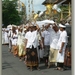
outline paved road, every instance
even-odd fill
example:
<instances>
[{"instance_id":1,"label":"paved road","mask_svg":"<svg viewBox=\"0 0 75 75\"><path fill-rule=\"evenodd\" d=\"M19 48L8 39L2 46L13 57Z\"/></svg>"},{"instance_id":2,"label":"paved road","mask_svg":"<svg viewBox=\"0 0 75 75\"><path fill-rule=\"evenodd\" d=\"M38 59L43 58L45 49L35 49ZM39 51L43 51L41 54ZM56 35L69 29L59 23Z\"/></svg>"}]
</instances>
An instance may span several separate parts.
<instances>
[{"instance_id":1,"label":"paved road","mask_svg":"<svg viewBox=\"0 0 75 75\"><path fill-rule=\"evenodd\" d=\"M71 75L71 70L67 70L62 72L60 71L54 70L54 68L47 69L42 62L42 64L40 64L40 68L41 70L40 71L36 70L33 70L32 72L26 68L26 67L23 61L19 61L19 58L18 57L14 57L12 53L8 52L8 46L7 45L3 45L2 48L2 75Z\"/></svg>"}]
</instances>

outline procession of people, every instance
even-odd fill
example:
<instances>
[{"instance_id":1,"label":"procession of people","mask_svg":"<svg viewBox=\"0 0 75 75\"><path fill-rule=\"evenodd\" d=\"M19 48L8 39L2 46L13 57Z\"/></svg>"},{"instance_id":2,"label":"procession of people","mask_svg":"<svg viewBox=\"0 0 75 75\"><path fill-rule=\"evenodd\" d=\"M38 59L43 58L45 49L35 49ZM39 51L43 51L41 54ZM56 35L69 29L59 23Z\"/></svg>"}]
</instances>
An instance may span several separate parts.
<instances>
[{"instance_id":1,"label":"procession of people","mask_svg":"<svg viewBox=\"0 0 75 75\"><path fill-rule=\"evenodd\" d=\"M12 53L14 57L17 57L21 60L19 61L24 61L25 64L27 68L28 68L32 71L34 67L38 70L40 70L40 68L39 64L43 61L43 62L48 69L52 67L50 66L55 66L55 68L53 69L58 70L64 70L64 60L66 47L68 43L68 37L66 29L66 25L61 23L57 24L56 22L52 23L44 23L41 28L38 23L34 22L35 23L30 22L28 23L27 24L27 25L14 26L10 25L12 26L6 28L2 28L2 44L6 43L4 44L7 44L8 42L9 47L8 51Z\"/></svg>"}]
</instances>

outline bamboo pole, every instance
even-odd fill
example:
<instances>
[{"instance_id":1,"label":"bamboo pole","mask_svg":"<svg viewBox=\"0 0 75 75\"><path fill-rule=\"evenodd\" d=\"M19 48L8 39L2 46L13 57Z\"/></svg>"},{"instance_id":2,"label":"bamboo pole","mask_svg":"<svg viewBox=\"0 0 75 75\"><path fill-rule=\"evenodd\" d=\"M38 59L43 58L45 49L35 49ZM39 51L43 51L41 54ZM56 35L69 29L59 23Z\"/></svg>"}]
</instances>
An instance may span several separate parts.
<instances>
[{"instance_id":1,"label":"bamboo pole","mask_svg":"<svg viewBox=\"0 0 75 75\"><path fill-rule=\"evenodd\" d=\"M28 17L30 20L30 0L28 0L28 13L29 11Z\"/></svg>"},{"instance_id":2,"label":"bamboo pole","mask_svg":"<svg viewBox=\"0 0 75 75\"><path fill-rule=\"evenodd\" d=\"M19 7L18 5L19 9L18 11L20 14L20 0L18 0L19 2Z\"/></svg>"},{"instance_id":3,"label":"bamboo pole","mask_svg":"<svg viewBox=\"0 0 75 75\"><path fill-rule=\"evenodd\" d=\"M70 2L69 1L69 17L71 15L71 11L70 10L71 10L70 6Z\"/></svg>"},{"instance_id":4,"label":"bamboo pole","mask_svg":"<svg viewBox=\"0 0 75 75\"><path fill-rule=\"evenodd\" d=\"M61 11L61 20L63 20L63 11Z\"/></svg>"}]
</instances>

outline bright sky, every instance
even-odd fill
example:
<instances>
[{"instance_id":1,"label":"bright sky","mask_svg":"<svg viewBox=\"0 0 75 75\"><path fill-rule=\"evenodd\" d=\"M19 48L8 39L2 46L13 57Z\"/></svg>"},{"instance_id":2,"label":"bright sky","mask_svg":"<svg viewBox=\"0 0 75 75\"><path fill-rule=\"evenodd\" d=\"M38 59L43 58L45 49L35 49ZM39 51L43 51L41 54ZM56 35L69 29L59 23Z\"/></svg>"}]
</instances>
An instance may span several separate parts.
<instances>
[{"instance_id":1,"label":"bright sky","mask_svg":"<svg viewBox=\"0 0 75 75\"><path fill-rule=\"evenodd\" d=\"M33 0L34 12L41 11L45 11L46 9L44 5L41 4L46 0ZM19 0L24 3L26 7L26 11L28 12L28 0ZM30 1L31 1L32 0L30 0Z\"/></svg>"}]
</instances>

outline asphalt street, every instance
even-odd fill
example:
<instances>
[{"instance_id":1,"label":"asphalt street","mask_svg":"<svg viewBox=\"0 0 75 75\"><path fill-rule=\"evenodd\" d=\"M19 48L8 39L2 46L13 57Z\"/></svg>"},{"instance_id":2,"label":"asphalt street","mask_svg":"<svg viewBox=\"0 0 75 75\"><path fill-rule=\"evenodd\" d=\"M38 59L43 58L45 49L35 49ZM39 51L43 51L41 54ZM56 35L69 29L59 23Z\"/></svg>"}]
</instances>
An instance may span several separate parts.
<instances>
[{"instance_id":1,"label":"asphalt street","mask_svg":"<svg viewBox=\"0 0 75 75\"><path fill-rule=\"evenodd\" d=\"M2 48L2 75L71 75L71 69L70 69L63 71L54 70L54 68L47 69L44 65L44 63L40 63L39 65L40 67L40 71L36 70L36 69L32 71L28 70L24 62L25 61L20 61L18 57L14 57L13 54L8 51L8 45L3 45Z\"/></svg>"}]
</instances>

